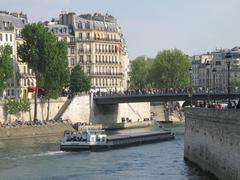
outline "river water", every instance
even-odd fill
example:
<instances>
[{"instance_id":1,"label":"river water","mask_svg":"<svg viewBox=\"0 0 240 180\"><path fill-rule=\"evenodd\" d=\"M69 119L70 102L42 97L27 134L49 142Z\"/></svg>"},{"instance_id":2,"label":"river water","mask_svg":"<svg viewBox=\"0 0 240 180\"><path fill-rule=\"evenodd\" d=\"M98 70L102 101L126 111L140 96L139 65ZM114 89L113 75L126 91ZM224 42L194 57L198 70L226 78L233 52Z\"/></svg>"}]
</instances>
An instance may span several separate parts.
<instances>
[{"instance_id":1,"label":"river water","mask_svg":"<svg viewBox=\"0 0 240 180\"><path fill-rule=\"evenodd\" d=\"M184 138L183 132L181 129L180 132L176 134L175 140L138 146L102 152L65 152L59 151L59 143L60 139L58 137L14 140L8 141L0 141L0 179L7 180L80 180L122 180L120 179L129 180L185 180L211 180L205 174L196 167L187 163L183 160ZM134 130L128 130L131 132Z\"/></svg>"}]
</instances>

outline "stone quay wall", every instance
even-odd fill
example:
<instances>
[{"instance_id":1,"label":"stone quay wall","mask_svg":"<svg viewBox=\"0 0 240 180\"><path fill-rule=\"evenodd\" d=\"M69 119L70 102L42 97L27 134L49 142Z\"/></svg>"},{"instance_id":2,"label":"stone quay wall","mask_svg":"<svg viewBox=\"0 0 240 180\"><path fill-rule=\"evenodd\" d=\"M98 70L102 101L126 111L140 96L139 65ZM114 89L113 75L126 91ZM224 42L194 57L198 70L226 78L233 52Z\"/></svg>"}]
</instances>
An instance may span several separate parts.
<instances>
[{"instance_id":1,"label":"stone quay wall","mask_svg":"<svg viewBox=\"0 0 240 180\"><path fill-rule=\"evenodd\" d=\"M0 128L0 140L4 139L8 139L27 138L40 137L55 136L61 136L61 138L64 134L64 131L68 130L73 131L75 130L70 125L66 124L48 124L50 125L28 127L30 126L15 128Z\"/></svg>"},{"instance_id":2,"label":"stone quay wall","mask_svg":"<svg viewBox=\"0 0 240 180\"><path fill-rule=\"evenodd\" d=\"M25 121L29 121L27 120L33 119L34 111L34 100L31 100L31 113L27 112L28 113L20 113L17 115L7 115L4 111L4 102L1 101L0 104L0 121L1 123L14 121L15 119L19 119ZM49 115L49 119L53 119L65 102L66 102L67 98L65 97L61 97L56 100L51 99L50 102L50 108ZM47 101L45 101L38 99L38 107L37 118L40 120L45 120L47 116Z\"/></svg>"},{"instance_id":3,"label":"stone quay wall","mask_svg":"<svg viewBox=\"0 0 240 180\"><path fill-rule=\"evenodd\" d=\"M235 109L230 109L222 110L218 109L196 108L185 108L185 135L184 154L184 158L198 165L204 170L209 172L214 175L218 178L224 180L240 180L240 111Z\"/></svg>"}]
</instances>

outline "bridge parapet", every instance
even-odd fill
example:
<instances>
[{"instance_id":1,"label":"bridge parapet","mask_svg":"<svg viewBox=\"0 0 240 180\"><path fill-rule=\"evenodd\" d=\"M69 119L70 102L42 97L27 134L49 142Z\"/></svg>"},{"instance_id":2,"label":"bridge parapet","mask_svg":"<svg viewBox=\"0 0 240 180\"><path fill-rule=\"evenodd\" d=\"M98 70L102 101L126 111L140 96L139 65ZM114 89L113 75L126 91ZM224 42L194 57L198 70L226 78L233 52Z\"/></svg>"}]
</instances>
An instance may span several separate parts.
<instances>
[{"instance_id":1,"label":"bridge parapet","mask_svg":"<svg viewBox=\"0 0 240 180\"><path fill-rule=\"evenodd\" d=\"M137 102L158 102L177 101L190 101L190 99L195 100L225 100L229 98L232 99L240 98L240 93L230 93L232 94L220 93L216 94L212 93L195 93L191 95L188 93L168 93L166 94L149 94L129 95L119 95L99 96L94 96L94 100L96 104L116 104L120 103Z\"/></svg>"}]
</instances>

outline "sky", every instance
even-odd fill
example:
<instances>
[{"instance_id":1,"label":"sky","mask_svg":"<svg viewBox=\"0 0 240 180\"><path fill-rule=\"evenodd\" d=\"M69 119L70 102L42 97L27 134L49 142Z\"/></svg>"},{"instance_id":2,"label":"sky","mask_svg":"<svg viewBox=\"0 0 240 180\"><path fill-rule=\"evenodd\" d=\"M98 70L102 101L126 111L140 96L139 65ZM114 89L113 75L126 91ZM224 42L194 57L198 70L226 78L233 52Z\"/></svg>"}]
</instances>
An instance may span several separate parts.
<instances>
[{"instance_id":1,"label":"sky","mask_svg":"<svg viewBox=\"0 0 240 180\"><path fill-rule=\"evenodd\" d=\"M50 20L54 17L58 17L58 14L62 11L73 11L77 14L98 12L103 13L108 13L112 15L117 19L118 23L121 27L128 46L129 58L133 59L138 56L145 55L151 57L155 57L158 52L166 49L177 48L189 55L195 55L212 51L216 48L231 48L235 46L240 46L240 23L239 19L240 15L240 0L0 0L0 10L15 11L27 13L29 22Z\"/></svg>"}]
</instances>

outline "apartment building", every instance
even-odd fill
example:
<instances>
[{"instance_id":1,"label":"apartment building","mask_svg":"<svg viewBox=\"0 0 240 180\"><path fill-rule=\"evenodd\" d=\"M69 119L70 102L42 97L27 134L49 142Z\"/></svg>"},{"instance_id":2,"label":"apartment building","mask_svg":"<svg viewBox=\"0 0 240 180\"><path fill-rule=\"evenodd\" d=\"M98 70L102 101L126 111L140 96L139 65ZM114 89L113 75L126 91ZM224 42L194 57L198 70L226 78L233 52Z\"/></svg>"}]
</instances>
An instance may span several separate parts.
<instances>
[{"instance_id":1,"label":"apartment building","mask_svg":"<svg viewBox=\"0 0 240 180\"><path fill-rule=\"evenodd\" d=\"M92 88L95 89L122 90L127 88L128 72L128 67L129 62L127 50L126 43L123 37L120 26L117 24L117 20L112 16L108 14L104 15L97 13L93 14L87 14L77 15L74 13L61 13L59 16L59 24L67 26L73 30L73 34L75 38L75 48L70 48L70 51L75 53L75 58L71 57L71 59L68 66L73 67L78 64L81 64L85 72L90 76L91 80Z\"/></svg>"},{"instance_id":2,"label":"apartment building","mask_svg":"<svg viewBox=\"0 0 240 180\"><path fill-rule=\"evenodd\" d=\"M22 13L12 13L4 11L0 11L0 46L4 46L7 44L11 46L12 48L12 61L14 70L13 71L13 76L7 83L7 87L4 93L4 97L9 97L7 98L16 97L21 97L26 96L30 97L33 95L28 93L28 86L30 85L34 85L35 81L34 75L30 69L28 68L27 64L21 62L17 54L17 46L22 43L21 32L22 29L27 22L27 15Z\"/></svg>"},{"instance_id":3,"label":"apartment building","mask_svg":"<svg viewBox=\"0 0 240 180\"><path fill-rule=\"evenodd\" d=\"M51 21L53 22L45 22L45 24L49 30L50 31L54 33L57 36L58 40L63 40L67 43L68 49L68 55L67 53L68 59L68 64L71 69L76 66L77 62L76 51L76 44L75 37L73 31L73 30L70 26L64 25L59 24L59 21L55 20Z\"/></svg>"},{"instance_id":4,"label":"apartment building","mask_svg":"<svg viewBox=\"0 0 240 180\"><path fill-rule=\"evenodd\" d=\"M207 91L214 92L227 92L228 84L228 70L229 72L229 81L231 82L235 81L239 81L240 75L240 47L235 47L231 49L217 49L209 53L200 55L196 55L192 57L192 67L193 71L192 80L193 87L196 89L199 88L203 88ZM238 90L236 86L235 88L232 84L231 87L231 91L235 91Z\"/></svg>"}]
</instances>

